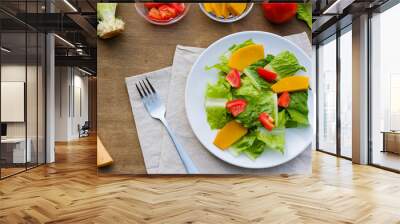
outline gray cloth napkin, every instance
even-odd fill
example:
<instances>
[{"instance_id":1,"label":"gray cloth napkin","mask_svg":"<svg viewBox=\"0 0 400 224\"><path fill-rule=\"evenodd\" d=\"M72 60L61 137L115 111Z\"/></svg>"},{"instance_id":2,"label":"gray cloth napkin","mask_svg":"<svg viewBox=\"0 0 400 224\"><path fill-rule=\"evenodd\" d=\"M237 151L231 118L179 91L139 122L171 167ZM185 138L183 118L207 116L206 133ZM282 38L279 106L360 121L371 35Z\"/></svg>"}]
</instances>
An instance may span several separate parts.
<instances>
[{"instance_id":1,"label":"gray cloth napkin","mask_svg":"<svg viewBox=\"0 0 400 224\"><path fill-rule=\"evenodd\" d=\"M172 67L166 68L152 72L126 78L126 82L142 151L145 162L146 168L148 174L185 174L186 172L182 163L177 153L174 145L160 122L151 118L145 109L136 90L135 83L143 78L148 77L159 93L167 108L167 113L166 117L181 143L199 170L201 174L311 174L311 145L296 158L282 165L276 167L265 169L249 169L237 167L229 164L215 157L198 141L190 127L186 115L184 104L184 93L187 77L194 62L203 50L202 48L188 47L178 45L176 49ZM307 53L311 55L311 46L308 38L305 33L301 33L285 37L299 46Z\"/></svg>"}]
</instances>

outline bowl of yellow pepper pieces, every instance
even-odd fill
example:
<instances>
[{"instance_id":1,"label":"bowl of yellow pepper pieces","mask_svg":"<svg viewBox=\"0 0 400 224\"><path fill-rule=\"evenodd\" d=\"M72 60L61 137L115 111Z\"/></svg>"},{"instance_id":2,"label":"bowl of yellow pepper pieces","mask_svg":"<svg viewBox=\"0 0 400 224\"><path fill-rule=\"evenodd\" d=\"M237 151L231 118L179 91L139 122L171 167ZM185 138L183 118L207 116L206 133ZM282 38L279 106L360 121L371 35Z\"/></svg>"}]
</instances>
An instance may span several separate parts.
<instances>
[{"instance_id":1,"label":"bowl of yellow pepper pieces","mask_svg":"<svg viewBox=\"0 0 400 224\"><path fill-rule=\"evenodd\" d=\"M213 20L224 23L230 23L235 22L245 17L251 10L254 4L255 3L242 3L236 2L238 3L199 3L200 7L204 14L205 14L210 18Z\"/></svg>"}]
</instances>

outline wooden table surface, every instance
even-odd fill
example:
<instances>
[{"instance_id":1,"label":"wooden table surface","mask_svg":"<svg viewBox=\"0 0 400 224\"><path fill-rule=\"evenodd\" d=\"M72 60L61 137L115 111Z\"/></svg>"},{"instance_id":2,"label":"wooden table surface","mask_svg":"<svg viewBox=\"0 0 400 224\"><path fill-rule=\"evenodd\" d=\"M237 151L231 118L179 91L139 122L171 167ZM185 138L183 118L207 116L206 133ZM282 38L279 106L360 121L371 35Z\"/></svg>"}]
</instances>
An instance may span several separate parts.
<instances>
[{"instance_id":1,"label":"wooden table surface","mask_svg":"<svg viewBox=\"0 0 400 224\"><path fill-rule=\"evenodd\" d=\"M220 38L236 32L254 30L266 31L284 36L297 33L306 32L311 40L311 31L304 22L294 19L285 25L273 25L264 19L260 5L255 4L249 15L243 19L233 24L224 24L213 21L203 14L197 4L192 4L187 16L177 23L169 26L156 26L147 22L137 14L133 2L118 5L118 15L126 22L125 31L122 35L110 40L98 40L97 52L98 72L98 135L114 160L114 165L100 169L98 173L129 174L146 174L143 157L141 152L125 83L126 77L156 70L171 65L175 48L177 44L198 47L206 47Z\"/></svg>"}]
</instances>

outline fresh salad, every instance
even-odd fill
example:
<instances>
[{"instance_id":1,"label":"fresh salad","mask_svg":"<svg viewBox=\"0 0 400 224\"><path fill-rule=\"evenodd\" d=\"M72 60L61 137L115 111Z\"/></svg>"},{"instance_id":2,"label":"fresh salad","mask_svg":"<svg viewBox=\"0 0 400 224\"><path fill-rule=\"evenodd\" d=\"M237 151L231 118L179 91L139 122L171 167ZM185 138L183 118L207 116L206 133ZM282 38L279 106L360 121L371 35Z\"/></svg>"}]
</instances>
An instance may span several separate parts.
<instances>
[{"instance_id":1,"label":"fresh salad","mask_svg":"<svg viewBox=\"0 0 400 224\"><path fill-rule=\"evenodd\" d=\"M234 44L219 59L219 63L205 68L207 70L215 69L218 73L218 81L207 85L205 92L206 101L205 106L208 123L211 129L219 129L213 144L222 150L228 149L237 156L243 153L254 160L267 150L275 150L284 153L285 147L285 128L301 128L309 126L308 115L308 96L309 80L307 76L296 75L300 71L306 71L306 68L300 65L295 55L288 51L283 51L276 55L268 54L264 56L264 45L255 43L250 39L238 44Z\"/></svg>"}]
</instances>

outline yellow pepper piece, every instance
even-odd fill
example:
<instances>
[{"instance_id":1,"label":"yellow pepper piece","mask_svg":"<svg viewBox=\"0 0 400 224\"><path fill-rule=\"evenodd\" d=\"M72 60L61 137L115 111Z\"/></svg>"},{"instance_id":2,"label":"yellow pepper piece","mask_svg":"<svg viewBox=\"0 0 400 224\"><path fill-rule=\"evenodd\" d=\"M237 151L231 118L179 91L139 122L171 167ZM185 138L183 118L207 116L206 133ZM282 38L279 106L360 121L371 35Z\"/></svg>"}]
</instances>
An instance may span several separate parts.
<instances>
[{"instance_id":1,"label":"yellow pepper piece","mask_svg":"<svg viewBox=\"0 0 400 224\"><path fill-rule=\"evenodd\" d=\"M212 5L213 10L216 16L219 17L223 17L223 4L225 3L211 3Z\"/></svg>"},{"instance_id":2,"label":"yellow pepper piece","mask_svg":"<svg viewBox=\"0 0 400 224\"><path fill-rule=\"evenodd\" d=\"M213 10L213 6L212 3L204 3L203 5L205 10L209 13L211 13L215 10Z\"/></svg>"},{"instance_id":3,"label":"yellow pepper piece","mask_svg":"<svg viewBox=\"0 0 400 224\"><path fill-rule=\"evenodd\" d=\"M227 3L221 3L222 5L222 15L224 18L228 18L230 15L230 13L228 9Z\"/></svg>"},{"instance_id":4,"label":"yellow pepper piece","mask_svg":"<svg viewBox=\"0 0 400 224\"><path fill-rule=\"evenodd\" d=\"M280 80L271 87L272 89L275 93L279 93L287 91L289 92L296 91L307 90L309 86L309 77L307 76L301 76L295 75L297 76L292 76L284 78Z\"/></svg>"},{"instance_id":5,"label":"yellow pepper piece","mask_svg":"<svg viewBox=\"0 0 400 224\"><path fill-rule=\"evenodd\" d=\"M238 16L242 14L246 8L247 7L247 3L227 3L229 9L232 14Z\"/></svg>"},{"instance_id":6,"label":"yellow pepper piece","mask_svg":"<svg viewBox=\"0 0 400 224\"><path fill-rule=\"evenodd\" d=\"M229 60L228 65L229 67L234 68L240 71L241 71L248 66L258 61L259 60L264 58L264 49L263 45L256 44L252 44L237 50L233 53L232 54Z\"/></svg>"},{"instance_id":7,"label":"yellow pepper piece","mask_svg":"<svg viewBox=\"0 0 400 224\"><path fill-rule=\"evenodd\" d=\"M214 145L223 150L228 148L246 134L248 130L239 123L233 120L233 121L228 122L222 129L220 129L214 141Z\"/></svg>"}]
</instances>

